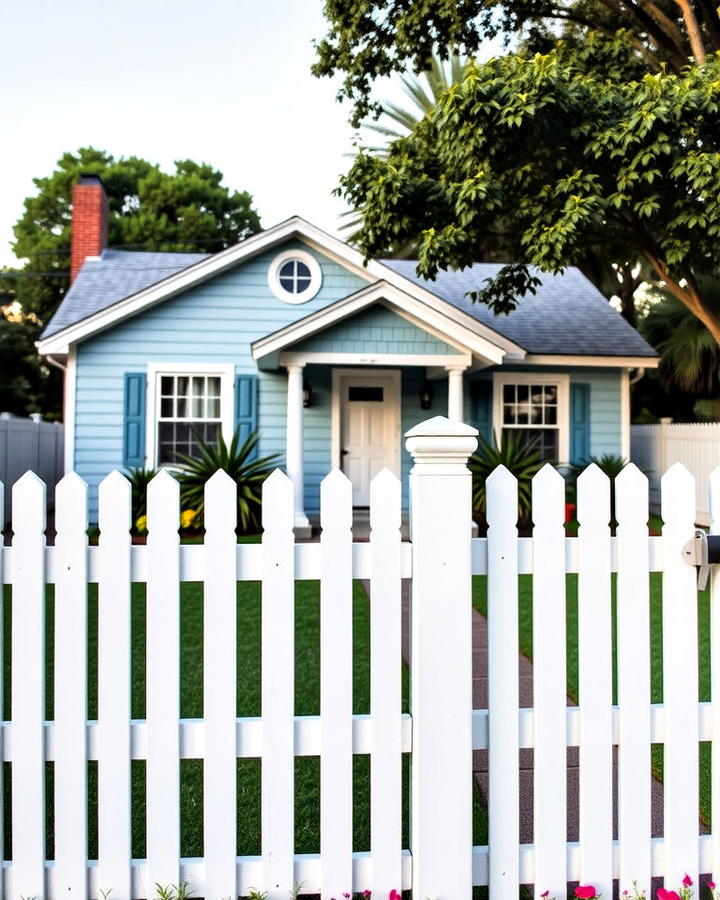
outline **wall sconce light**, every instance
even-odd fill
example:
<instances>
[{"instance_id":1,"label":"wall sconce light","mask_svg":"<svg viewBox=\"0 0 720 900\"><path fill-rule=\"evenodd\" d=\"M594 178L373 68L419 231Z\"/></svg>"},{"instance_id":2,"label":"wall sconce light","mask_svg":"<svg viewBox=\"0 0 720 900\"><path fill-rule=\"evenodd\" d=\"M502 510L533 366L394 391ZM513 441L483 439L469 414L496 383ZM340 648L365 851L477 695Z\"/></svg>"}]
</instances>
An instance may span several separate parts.
<instances>
[{"instance_id":1,"label":"wall sconce light","mask_svg":"<svg viewBox=\"0 0 720 900\"><path fill-rule=\"evenodd\" d=\"M307 380L303 380L303 407L308 408L312 406L312 386Z\"/></svg>"},{"instance_id":2,"label":"wall sconce light","mask_svg":"<svg viewBox=\"0 0 720 900\"><path fill-rule=\"evenodd\" d=\"M434 387L426 380L420 388L419 395L420 405L422 410L429 410L431 407L434 394Z\"/></svg>"}]
</instances>

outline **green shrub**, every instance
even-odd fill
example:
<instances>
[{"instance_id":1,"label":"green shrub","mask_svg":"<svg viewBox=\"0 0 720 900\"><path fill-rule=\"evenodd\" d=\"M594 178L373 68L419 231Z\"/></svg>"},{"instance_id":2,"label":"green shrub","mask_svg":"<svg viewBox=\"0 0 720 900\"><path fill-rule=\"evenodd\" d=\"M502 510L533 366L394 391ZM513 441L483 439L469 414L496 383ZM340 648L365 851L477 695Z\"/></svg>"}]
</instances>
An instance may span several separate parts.
<instances>
[{"instance_id":1,"label":"green shrub","mask_svg":"<svg viewBox=\"0 0 720 900\"><path fill-rule=\"evenodd\" d=\"M521 522L529 519L531 508L531 480L544 464L538 445L537 437L529 442L519 435L506 434L498 447L495 442L491 443L481 436L478 439L478 449L471 457L468 464L473 476L473 508L475 512L485 515L486 505L486 479L498 465L504 465L518 480L518 511Z\"/></svg>"},{"instance_id":2,"label":"green shrub","mask_svg":"<svg viewBox=\"0 0 720 900\"><path fill-rule=\"evenodd\" d=\"M258 432L254 432L240 445L239 429L234 435L228 447L219 431L214 444L208 443L195 435L196 456L176 453L178 465L177 476L180 483L181 507L195 511L194 525L202 525L204 513L204 486L208 479L221 468L236 482L238 490L237 507L237 528L242 533L253 533L259 531L261 526L261 485L276 465L278 454L252 459L259 437Z\"/></svg>"}]
</instances>

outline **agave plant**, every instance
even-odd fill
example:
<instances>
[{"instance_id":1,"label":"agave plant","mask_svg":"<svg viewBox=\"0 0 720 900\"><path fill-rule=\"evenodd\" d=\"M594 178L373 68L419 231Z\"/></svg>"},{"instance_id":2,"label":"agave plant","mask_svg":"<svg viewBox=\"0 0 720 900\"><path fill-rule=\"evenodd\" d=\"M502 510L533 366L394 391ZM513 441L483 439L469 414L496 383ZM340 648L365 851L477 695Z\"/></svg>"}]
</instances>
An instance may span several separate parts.
<instances>
[{"instance_id":1,"label":"agave plant","mask_svg":"<svg viewBox=\"0 0 720 900\"><path fill-rule=\"evenodd\" d=\"M537 473L544 463L536 438L529 441L519 434L505 434L499 446L494 442L490 443L480 435L478 442L478 451L469 459L469 467L473 476L473 509L484 514L486 507L486 479L497 466L504 465L518 480L518 510L520 520L528 520L531 509L531 483L533 476Z\"/></svg>"},{"instance_id":2,"label":"agave plant","mask_svg":"<svg viewBox=\"0 0 720 900\"><path fill-rule=\"evenodd\" d=\"M182 507L197 511L193 524L201 524L203 520L205 483L217 470L222 469L236 482L238 490L237 505L237 524L241 533L253 533L261 528L261 485L274 467L278 454L252 459L259 437L257 430L250 434L241 445L239 429L228 446L219 431L214 443L208 443L195 435L195 456L176 453Z\"/></svg>"},{"instance_id":3,"label":"agave plant","mask_svg":"<svg viewBox=\"0 0 720 900\"><path fill-rule=\"evenodd\" d=\"M147 512L147 489L150 481L154 478L158 471L156 468L146 468L138 467L127 469L125 473L131 484L132 521L134 530L139 530L138 520L146 516Z\"/></svg>"}]
</instances>

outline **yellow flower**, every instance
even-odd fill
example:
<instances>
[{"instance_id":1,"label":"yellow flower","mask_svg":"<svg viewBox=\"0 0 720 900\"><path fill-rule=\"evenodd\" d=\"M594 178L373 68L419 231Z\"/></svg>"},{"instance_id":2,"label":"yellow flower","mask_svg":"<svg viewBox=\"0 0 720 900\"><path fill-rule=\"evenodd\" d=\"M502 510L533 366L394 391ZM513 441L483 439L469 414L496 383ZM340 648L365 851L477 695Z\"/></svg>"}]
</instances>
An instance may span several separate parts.
<instances>
[{"instance_id":1,"label":"yellow flower","mask_svg":"<svg viewBox=\"0 0 720 900\"><path fill-rule=\"evenodd\" d=\"M147 530L147 515L141 515L136 521L135 526L136 524L136 529L140 532Z\"/></svg>"},{"instance_id":2,"label":"yellow flower","mask_svg":"<svg viewBox=\"0 0 720 900\"><path fill-rule=\"evenodd\" d=\"M192 509L188 509L181 512L180 519L180 524L182 528L189 528L192 524L196 516L196 511Z\"/></svg>"}]
</instances>

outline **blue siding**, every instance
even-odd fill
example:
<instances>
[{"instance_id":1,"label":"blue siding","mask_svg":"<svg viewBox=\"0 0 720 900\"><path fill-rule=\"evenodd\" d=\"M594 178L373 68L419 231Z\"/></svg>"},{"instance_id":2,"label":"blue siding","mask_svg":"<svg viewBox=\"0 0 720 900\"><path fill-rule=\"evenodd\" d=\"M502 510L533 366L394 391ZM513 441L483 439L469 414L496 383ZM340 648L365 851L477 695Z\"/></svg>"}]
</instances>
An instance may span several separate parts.
<instances>
[{"instance_id":1,"label":"blue siding","mask_svg":"<svg viewBox=\"0 0 720 900\"><path fill-rule=\"evenodd\" d=\"M112 469L122 467L124 372L143 371L149 362L234 363L237 374L258 372L250 353L250 343L364 287L367 282L296 240L243 264L80 344L77 351L77 378L75 440L75 468L91 487L91 519L96 520L96 485ZM323 274L323 284L316 297L304 304L290 305L275 298L267 283L267 269L277 252L298 245L318 258ZM261 433L260 454L284 452L286 375L259 373L259 426ZM329 427L325 448L319 449L308 428L308 467L313 470L326 465L329 457Z\"/></svg>"},{"instance_id":2,"label":"blue siding","mask_svg":"<svg viewBox=\"0 0 720 900\"><path fill-rule=\"evenodd\" d=\"M316 352L358 352L404 354L458 354L458 350L419 327L380 305L376 305L293 346L293 351Z\"/></svg>"}]
</instances>

